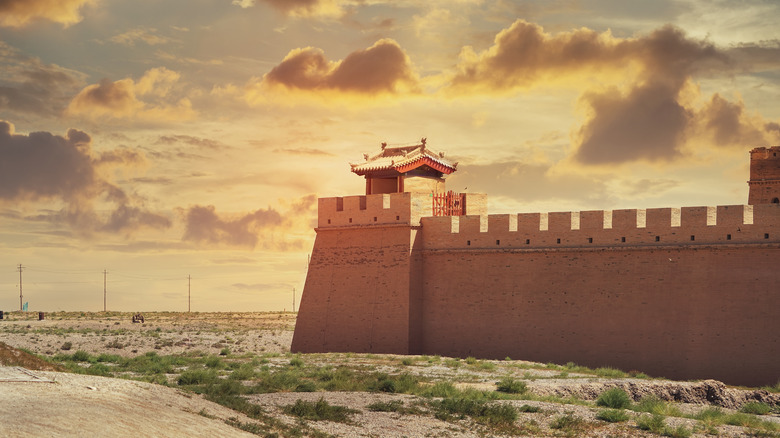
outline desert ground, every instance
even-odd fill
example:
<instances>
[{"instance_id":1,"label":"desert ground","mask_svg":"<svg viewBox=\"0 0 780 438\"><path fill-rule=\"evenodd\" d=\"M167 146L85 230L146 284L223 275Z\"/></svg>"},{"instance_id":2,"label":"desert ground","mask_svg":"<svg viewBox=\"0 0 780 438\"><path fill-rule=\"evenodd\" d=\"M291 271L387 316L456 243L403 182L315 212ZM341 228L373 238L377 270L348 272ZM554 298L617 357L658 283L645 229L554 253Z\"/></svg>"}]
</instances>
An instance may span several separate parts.
<instances>
[{"instance_id":1,"label":"desert ground","mask_svg":"<svg viewBox=\"0 0 780 438\"><path fill-rule=\"evenodd\" d=\"M40 321L37 312L9 312L0 323L0 436L178 436L359 437L626 436L719 437L756 436L780 437L780 384L763 388L734 388L713 380L680 382L607 368L591 369L573 364L543 364L508 358L500 361L432 356L406 356L340 353L295 355L289 352L295 320L294 313L144 313L144 323L133 323L131 313L48 312Z\"/></svg>"}]
</instances>

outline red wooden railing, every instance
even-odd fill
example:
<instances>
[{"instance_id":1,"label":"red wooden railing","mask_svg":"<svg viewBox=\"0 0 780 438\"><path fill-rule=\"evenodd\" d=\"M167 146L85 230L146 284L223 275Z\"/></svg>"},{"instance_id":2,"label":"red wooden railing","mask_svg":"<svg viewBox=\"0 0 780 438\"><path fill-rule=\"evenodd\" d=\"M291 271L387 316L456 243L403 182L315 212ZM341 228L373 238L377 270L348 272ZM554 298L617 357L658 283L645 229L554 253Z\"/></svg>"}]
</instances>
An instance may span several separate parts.
<instances>
[{"instance_id":1,"label":"red wooden railing","mask_svg":"<svg viewBox=\"0 0 780 438\"><path fill-rule=\"evenodd\" d=\"M460 216L465 214L465 195L462 193L455 193L451 191L444 193L433 193L432 198L433 216Z\"/></svg>"}]
</instances>

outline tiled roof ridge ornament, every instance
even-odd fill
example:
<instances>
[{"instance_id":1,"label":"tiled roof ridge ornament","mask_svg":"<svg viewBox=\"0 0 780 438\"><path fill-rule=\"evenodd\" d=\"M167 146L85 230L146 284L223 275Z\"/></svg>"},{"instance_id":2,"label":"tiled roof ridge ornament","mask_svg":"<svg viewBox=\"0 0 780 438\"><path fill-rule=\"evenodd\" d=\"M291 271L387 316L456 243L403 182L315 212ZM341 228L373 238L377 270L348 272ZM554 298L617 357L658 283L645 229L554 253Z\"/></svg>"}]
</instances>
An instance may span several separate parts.
<instances>
[{"instance_id":1,"label":"tiled roof ridge ornament","mask_svg":"<svg viewBox=\"0 0 780 438\"><path fill-rule=\"evenodd\" d=\"M387 146L387 142L382 142L381 145L381 149L384 151L385 150Z\"/></svg>"}]
</instances>

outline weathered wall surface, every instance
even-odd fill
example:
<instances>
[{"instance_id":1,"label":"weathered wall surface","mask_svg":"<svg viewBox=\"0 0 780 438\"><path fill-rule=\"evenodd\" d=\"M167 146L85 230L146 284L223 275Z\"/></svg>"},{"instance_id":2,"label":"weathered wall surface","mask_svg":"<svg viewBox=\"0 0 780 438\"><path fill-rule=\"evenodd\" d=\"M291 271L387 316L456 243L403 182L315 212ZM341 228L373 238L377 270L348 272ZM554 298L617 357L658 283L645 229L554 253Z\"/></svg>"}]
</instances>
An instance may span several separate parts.
<instances>
[{"instance_id":1,"label":"weathered wall surface","mask_svg":"<svg viewBox=\"0 0 780 438\"><path fill-rule=\"evenodd\" d=\"M416 289L409 285L413 268L410 263L410 242L416 232L411 227L402 225L383 226L347 229L326 229L318 231L301 302L291 349L295 352L371 352L409 354L410 296Z\"/></svg>"},{"instance_id":2,"label":"weathered wall surface","mask_svg":"<svg viewBox=\"0 0 780 438\"><path fill-rule=\"evenodd\" d=\"M448 250L426 251L423 258L424 286L421 353L464 357L511 358L558 363L574 362L593 367L610 366L626 370L636 369L655 376L683 379L714 378L730 383L758 385L776 382L780 376L777 361L780 351L776 334L780 328L776 312L778 302L780 247L676 247L601 249L503 250Z\"/></svg>"}]
</instances>

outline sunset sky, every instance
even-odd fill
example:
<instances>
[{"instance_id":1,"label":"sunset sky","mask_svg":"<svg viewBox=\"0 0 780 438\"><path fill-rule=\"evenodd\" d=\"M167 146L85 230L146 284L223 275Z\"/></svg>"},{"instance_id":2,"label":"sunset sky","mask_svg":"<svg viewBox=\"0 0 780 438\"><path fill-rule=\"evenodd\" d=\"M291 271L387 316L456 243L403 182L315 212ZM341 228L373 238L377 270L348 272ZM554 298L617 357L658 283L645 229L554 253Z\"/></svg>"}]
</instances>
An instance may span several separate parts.
<instances>
[{"instance_id":1,"label":"sunset sky","mask_svg":"<svg viewBox=\"0 0 780 438\"><path fill-rule=\"evenodd\" d=\"M107 270L107 310L187 310L188 275L191 279L192 311L291 310L294 287L299 301L308 257L313 244L317 197L363 194L365 180L351 173L347 164L379 151L380 143L413 144L426 136L429 147L461 163L447 183L451 190L488 193L491 213L746 204L749 149L780 144L780 3L776 1L466 0L6 0L0 8L0 310L19 310L19 264L23 264L23 291L30 310L103 310L103 270Z\"/></svg>"}]
</instances>

